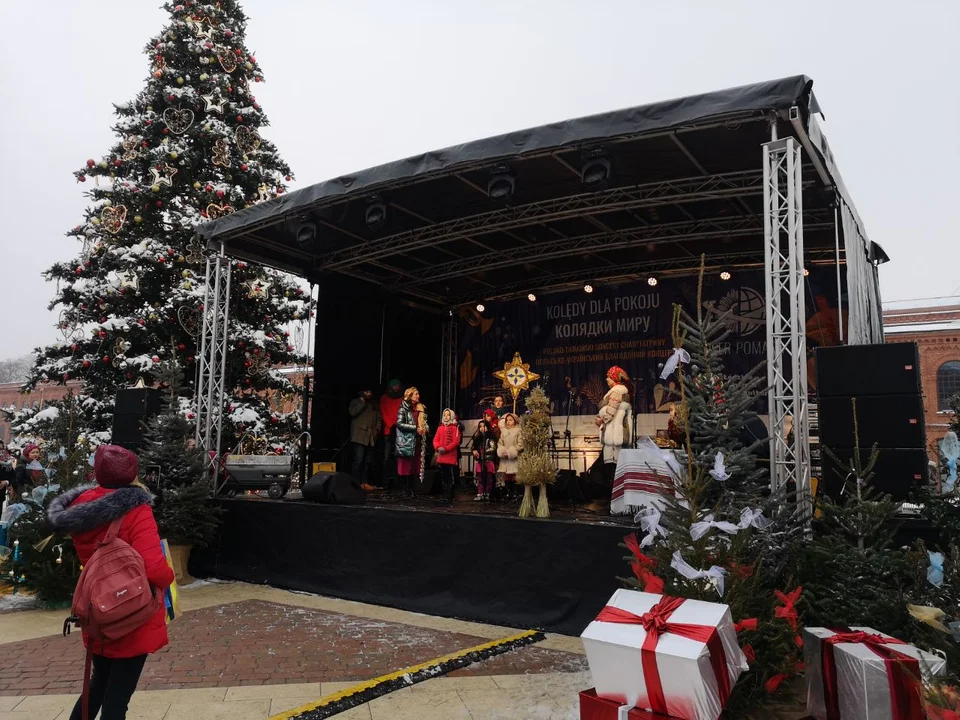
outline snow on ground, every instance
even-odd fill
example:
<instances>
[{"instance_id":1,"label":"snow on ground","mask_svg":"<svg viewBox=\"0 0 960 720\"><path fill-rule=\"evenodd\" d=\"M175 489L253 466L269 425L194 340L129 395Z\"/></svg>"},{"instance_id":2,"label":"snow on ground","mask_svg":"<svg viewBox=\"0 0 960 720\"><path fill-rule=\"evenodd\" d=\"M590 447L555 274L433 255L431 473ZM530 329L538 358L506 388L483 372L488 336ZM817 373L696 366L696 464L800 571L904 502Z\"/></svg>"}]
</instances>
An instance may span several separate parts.
<instances>
[{"instance_id":1,"label":"snow on ground","mask_svg":"<svg viewBox=\"0 0 960 720\"><path fill-rule=\"evenodd\" d=\"M21 594L15 595L6 595L0 596L0 614L5 613L34 609L36 604L36 600L33 596Z\"/></svg>"}]
</instances>

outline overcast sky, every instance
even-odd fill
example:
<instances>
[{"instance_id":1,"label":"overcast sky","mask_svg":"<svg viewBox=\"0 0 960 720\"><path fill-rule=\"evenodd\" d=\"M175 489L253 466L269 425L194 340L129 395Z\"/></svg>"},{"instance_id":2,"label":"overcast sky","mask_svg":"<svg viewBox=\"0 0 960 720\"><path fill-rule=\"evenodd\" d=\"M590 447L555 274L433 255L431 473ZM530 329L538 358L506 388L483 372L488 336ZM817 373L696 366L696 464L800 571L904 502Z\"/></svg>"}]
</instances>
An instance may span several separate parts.
<instances>
[{"instance_id":1,"label":"overcast sky","mask_svg":"<svg viewBox=\"0 0 960 720\"><path fill-rule=\"evenodd\" d=\"M958 72L960 68L960 1L946 0L776 3L747 0L519 0L247 0L248 41L268 79L255 92L273 126L265 130L298 175L297 187L428 150L566 118L801 73L811 76L826 118L823 127L867 230L893 259L879 271L885 301L960 292L960 152ZM166 22L158 0L46 0L40 10L23 3L0 2L0 102L0 223L3 267L0 300L0 358L19 354L58 338L55 315L45 309L55 289L40 276L52 261L74 257L79 245L62 234L79 222L86 201L71 172L110 148L113 103L131 100L142 87L149 68L142 47Z\"/></svg>"}]
</instances>

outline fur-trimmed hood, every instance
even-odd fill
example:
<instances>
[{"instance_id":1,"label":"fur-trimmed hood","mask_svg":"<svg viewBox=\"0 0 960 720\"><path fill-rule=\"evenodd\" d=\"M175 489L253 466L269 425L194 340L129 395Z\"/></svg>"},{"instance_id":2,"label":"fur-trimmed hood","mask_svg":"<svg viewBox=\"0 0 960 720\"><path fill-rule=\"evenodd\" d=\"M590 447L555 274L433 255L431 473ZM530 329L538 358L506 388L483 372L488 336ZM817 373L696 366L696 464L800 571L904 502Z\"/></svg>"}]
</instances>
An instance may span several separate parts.
<instances>
[{"instance_id":1,"label":"fur-trimmed hood","mask_svg":"<svg viewBox=\"0 0 960 720\"><path fill-rule=\"evenodd\" d=\"M74 488L57 497L51 502L47 513L50 523L57 532L71 535L92 530L112 522L139 506L153 504L153 496L145 487L129 486L107 491L101 496L90 501L74 504L79 497L86 492L100 488L95 483Z\"/></svg>"}]
</instances>

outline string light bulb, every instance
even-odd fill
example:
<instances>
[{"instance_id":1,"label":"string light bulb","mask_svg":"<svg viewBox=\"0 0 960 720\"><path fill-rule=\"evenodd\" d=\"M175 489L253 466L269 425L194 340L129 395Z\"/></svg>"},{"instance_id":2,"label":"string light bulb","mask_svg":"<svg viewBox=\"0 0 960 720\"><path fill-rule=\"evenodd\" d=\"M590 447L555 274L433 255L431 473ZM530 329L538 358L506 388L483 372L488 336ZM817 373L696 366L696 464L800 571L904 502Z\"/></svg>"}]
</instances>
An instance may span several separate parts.
<instances>
[{"instance_id":1,"label":"string light bulb","mask_svg":"<svg viewBox=\"0 0 960 720\"><path fill-rule=\"evenodd\" d=\"M652 287L656 287L658 284L658 279L652 276L647 279L647 284Z\"/></svg>"},{"instance_id":2,"label":"string light bulb","mask_svg":"<svg viewBox=\"0 0 960 720\"><path fill-rule=\"evenodd\" d=\"M810 272L808 268L804 268L803 271L803 273L804 277L808 277L810 274Z\"/></svg>"},{"instance_id":3,"label":"string light bulb","mask_svg":"<svg viewBox=\"0 0 960 720\"><path fill-rule=\"evenodd\" d=\"M729 281L731 278L731 273L728 271L722 271L720 274L720 279L724 281Z\"/></svg>"},{"instance_id":4,"label":"string light bulb","mask_svg":"<svg viewBox=\"0 0 960 720\"><path fill-rule=\"evenodd\" d=\"M533 293L529 293L527 297L527 299L531 302L535 302L537 298L535 294Z\"/></svg>"},{"instance_id":5,"label":"string light bulb","mask_svg":"<svg viewBox=\"0 0 960 720\"><path fill-rule=\"evenodd\" d=\"M481 313L485 311L485 307L482 303L478 303L476 306L476 310Z\"/></svg>"},{"instance_id":6,"label":"string light bulb","mask_svg":"<svg viewBox=\"0 0 960 720\"><path fill-rule=\"evenodd\" d=\"M592 293L594 289L593 286L588 283L584 285L584 292L588 293L588 294Z\"/></svg>"}]
</instances>

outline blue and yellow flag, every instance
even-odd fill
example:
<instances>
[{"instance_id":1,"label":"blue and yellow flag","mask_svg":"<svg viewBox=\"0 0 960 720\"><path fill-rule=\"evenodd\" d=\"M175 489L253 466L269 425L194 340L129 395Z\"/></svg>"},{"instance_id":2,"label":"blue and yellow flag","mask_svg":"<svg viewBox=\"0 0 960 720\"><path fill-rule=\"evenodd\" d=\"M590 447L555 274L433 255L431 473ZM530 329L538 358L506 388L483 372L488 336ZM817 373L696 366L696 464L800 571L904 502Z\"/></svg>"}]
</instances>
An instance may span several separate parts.
<instances>
[{"instance_id":1,"label":"blue and yellow flag","mask_svg":"<svg viewBox=\"0 0 960 720\"><path fill-rule=\"evenodd\" d=\"M175 578L170 586L164 591L165 615L168 624L180 616L179 591ZM166 539L161 539L161 547L169 567L173 570L174 566L168 543Z\"/></svg>"}]
</instances>

